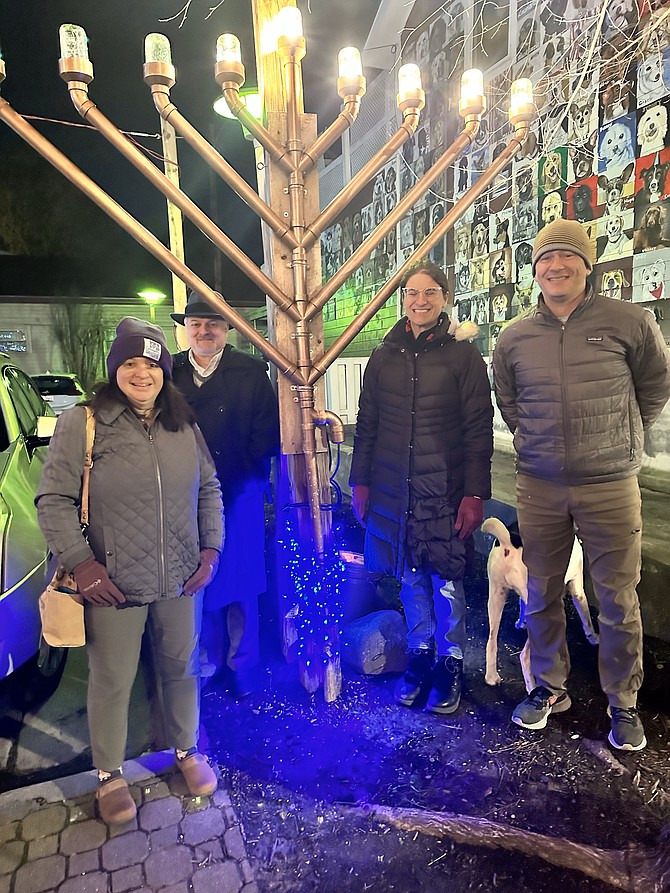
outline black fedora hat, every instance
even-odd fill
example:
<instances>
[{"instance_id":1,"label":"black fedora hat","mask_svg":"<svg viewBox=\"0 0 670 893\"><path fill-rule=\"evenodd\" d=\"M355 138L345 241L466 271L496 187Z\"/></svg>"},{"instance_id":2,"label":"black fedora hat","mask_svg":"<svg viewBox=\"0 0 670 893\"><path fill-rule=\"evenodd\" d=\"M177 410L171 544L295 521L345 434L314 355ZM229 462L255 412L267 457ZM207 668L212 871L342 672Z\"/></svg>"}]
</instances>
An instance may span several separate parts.
<instances>
[{"instance_id":1,"label":"black fedora hat","mask_svg":"<svg viewBox=\"0 0 670 893\"><path fill-rule=\"evenodd\" d=\"M222 315L214 310L211 305L204 300L199 294L192 290L189 293L184 313L171 313L170 315L173 320L180 325L185 325L185 317L213 318L223 319ZM220 297L223 301L223 297L219 292L214 292Z\"/></svg>"}]
</instances>

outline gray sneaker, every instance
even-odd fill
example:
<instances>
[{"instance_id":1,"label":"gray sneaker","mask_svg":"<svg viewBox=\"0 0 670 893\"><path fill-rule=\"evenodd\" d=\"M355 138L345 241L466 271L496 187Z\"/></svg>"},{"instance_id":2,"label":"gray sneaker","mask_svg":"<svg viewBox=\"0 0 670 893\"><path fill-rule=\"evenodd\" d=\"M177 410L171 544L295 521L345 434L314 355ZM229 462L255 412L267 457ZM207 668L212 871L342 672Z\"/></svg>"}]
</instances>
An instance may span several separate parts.
<instances>
[{"instance_id":1,"label":"gray sneaker","mask_svg":"<svg viewBox=\"0 0 670 893\"><path fill-rule=\"evenodd\" d=\"M538 685L514 710L512 716L513 722L526 729L542 729L546 727L549 714L563 712L571 708L571 701L567 692L557 695L545 687Z\"/></svg>"},{"instance_id":2,"label":"gray sneaker","mask_svg":"<svg viewBox=\"0 0 670 893\"><path fill-rule=\"evenodd\" d=\"M611 730L608 736L608 740L612 746L618 749L630 751L639 751L645 748L647 743L642 723L635 708L626 708L610 707L607 712L611 717Z\"/></svg>"}]
</instances>

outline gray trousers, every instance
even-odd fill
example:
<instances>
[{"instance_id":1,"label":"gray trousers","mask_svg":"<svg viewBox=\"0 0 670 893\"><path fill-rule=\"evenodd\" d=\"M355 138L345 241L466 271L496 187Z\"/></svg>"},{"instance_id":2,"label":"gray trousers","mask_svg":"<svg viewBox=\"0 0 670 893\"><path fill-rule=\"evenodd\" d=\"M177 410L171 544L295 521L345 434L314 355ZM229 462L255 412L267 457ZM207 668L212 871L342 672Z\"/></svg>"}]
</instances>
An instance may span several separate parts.
<instances>
[{"instance_id":1,"label":"gray trousers","mask_svg":"<svg viewBox=\"0 0 670 893\"><path fill-rule=\"evenodd\" d=\"M523 546L523 559L529 571L526 617L530 648L531 669L537 683L559 694L564 691L570 666L566 638L566 620L563 602L564 578L572 547L575 526L584 546L599 610L599 671L601 687L612 707L635 707L642 680L642 626L636 586L640 579L641 563L641 499L637 477L612 482L573 486L557 484L522 474L517 474L517 511Z\"/></svg>"},{"instance_id":2,"label":"gray trousers","mask_svg":"<svg viewBox=\"0 0 670 893\"><path fill-rule=\"evenodd\" d=\"M199 688L198 631L202 606L202 593L195 596L156 601L144 606L119 609L86 605L85 616L89 673L87 705L89 730L94 767L109 772L121 766L125 757L131 689L137 673L143 632L148 624L156 668L161 686L167 741L170 746L186 750L196 745L199 723Z\"/></svg>"}]
</instances>

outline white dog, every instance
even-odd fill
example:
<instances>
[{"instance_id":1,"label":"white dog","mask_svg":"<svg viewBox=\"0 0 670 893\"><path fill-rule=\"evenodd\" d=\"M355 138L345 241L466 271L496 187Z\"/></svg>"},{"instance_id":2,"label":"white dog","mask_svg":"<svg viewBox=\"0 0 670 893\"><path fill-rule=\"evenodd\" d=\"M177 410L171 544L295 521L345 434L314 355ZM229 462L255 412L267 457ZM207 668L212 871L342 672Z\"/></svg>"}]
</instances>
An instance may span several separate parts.
<instances>
[{"instance_id":1,"label":"white dog","mask_svg":"<svg viewBox=\"0 0 670 893\"><path fill-rule=\"evenodd\" d=\"M668 126L668 115L666 106L659 104L648 107L639 120L637 134L637 141L640 147L640 157L663 150Z\"/></svg>"},{"instance_id":2,"label":"white dog","mask_svg":"<svg viewBox=\"0 0 670 893\"><path fill-rule=\"evenodd\" d=\"M658 52L644 59L638 63L637 73L638 85L638 100L642 105L661 98L668 93L668 87L665 82L664 60L662 54Z\"/></svg>"},{"instance_id":3,"label":"white dog","mask_svg":"<svg viewBox=\"0 0 670 893\"><path fill-rule=\"evenodd\" d=\"M604 232L605 240L598 257L598 261L617 258L632 254L633 246L633 241L631 236L627 235L625 228L625 223L623 215L608 215L601 218L604 223Z\"/></svg>"},{"instance_id":4,"label":"white dog","mask_svg":"<svg viewBox=\"0 0 670 893\"><path fill-rule=\"evenodd\" d=\"M639 279L642 294L641 301L658 300L665 298L664 287L666 272L666 265L664 260L659 259L651 263L640 268Z\"/></svg>"},{"instance_id":5,"label":"white dog","mask_svg":"<svg viewBox=\"0 0 670 893\"><path fill-rule=\"evenodd\" d=\"M497 518L486 518L481 529L496 538L499 544L492 547L488 557L487 570L489 595L488 596L489 635L486 648L486 661L485 682L490 685L498 685L502 680L497 668L497 641L501 618L509 589L516 592L525 607L528 596L528 571L522 560L522 548L516 548L512 545L509 532L503 523ZM565 577L566 586L581 620L587 640L595 645L599 640L593 626L583 584L583 550L576 536ZM521 668L528 693L536 686L531 672L529 646L527 642L520 655Z\"/></svg>"},{"instance_id":6,"label":"white dog","mask_svg":"<svg viewBox=\"0 0 670 893\"><path fill-rule=\"evenodd\" d=\"M619 121L615 121L605 129L601 130L600 159L603 166L608 172L616 172L621 170L629 164L635 162L635 158L630 129Z\"/></svg>"}]
</instances>

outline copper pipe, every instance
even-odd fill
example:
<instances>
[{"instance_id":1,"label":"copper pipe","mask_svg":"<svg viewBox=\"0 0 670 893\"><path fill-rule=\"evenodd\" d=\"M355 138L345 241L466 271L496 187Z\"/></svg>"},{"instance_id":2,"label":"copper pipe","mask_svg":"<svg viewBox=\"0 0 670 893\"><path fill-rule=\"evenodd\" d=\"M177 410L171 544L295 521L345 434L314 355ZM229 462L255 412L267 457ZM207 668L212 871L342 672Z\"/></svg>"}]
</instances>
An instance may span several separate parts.
<instances>
[{"instance_id":1,"label":"copper pipe","mask_svg":"<svg viewBox=\"0 0 670 893\"><path fill-rule=\"evenodd\" d=\"M309 149L304 150L302 158L298 166L299 171L304 174L308 172L318 161L332 144L354 123L359 113L361 100L359 96L354 95L345 97L344 106L333 123L321 134Z\"/></svg>"},{"instance_id":2,"label":"copper pipe","mask_svg":"<svg viewBox=\"0 0 670 893\"><path fill-rule=\"evenodd\" d=\"M400 148L406 140L413 136L418 126L419 120L418 110L405 113L403 122L393 136L353 178L347 183L339 194L313 222L307 226L303 239L303 245L307 249L313 245L323 231L340 213L360 190Z\"/></svg>"},{"instance_id":3,"label":"copper pipe","mask_svg":"<svg viewBox=\"0 0 670 893\"><path fill-rule=\"evenodd\" d=\"M529 133L529 122L523 122L518 125L514 136L498 157L476 182L453 207L413 253L393 275L378 293L347 327L322 356L313 362L308 382L314 384L352 341L382 306L398 286L407 271L419 260L427 255L432 249L446 234L463 214L488 187L493 180L505 167L523 145Z\"/></svg>"},{"instance_id":4,"label":"copper pipe","mask_svg":"<svg viewBox=\"0 0 670 893\"><path fill-rule=\"evenodd\" d=\"M387 234L401 220L416 201L432 184L471 144L479 129L481 119L473 117L467 120L464 129L428 172L413 186L385 219L362 243L329 281L310 297L305 318L311 319L380 243Z\"/></svg>"},{"instance_id":5,"label":"copper pipe","mask_svg":"<svg viewBox=\"0 0 670 893\"><path fill-rule=\"evenodd\" d=\"M293 169L286 150L282 145L275 140L269 132L248 110L239 95L239 88L232 84L223 84L222 93L231 111L240 122L264 148L273 161L282 166L287 173Z\"/></svg>"},{"instance_id":6,"label":"copper pipe","mask_svg":"<svg viewBox=\"0 0 670 893\"><path fill-rule=\"evenodd\" d=\"M304 148L302 137L302 106L301 77L298 46L298 51L280 52L283 69L287 111L287 148L291 157L292 171L289 177L289 197L291 230L298 238L298 245L293 251L292 268L295 303L301 317L296 323L295 332L298 371L306 381L312 367L309 324L303 319L306 296L306 250L300 243L305 221L305 196L304 173L298 169ZM314 537L314 546L318 561L322 560L325 553L324 526L321 511L321 496L317 458L316 434L312 415L315 403L313 386L306 385L298 388L303 452L306 472L307 498Z\"/></svg>"},{"instance_id":7,"label":"copper pipe","mask_svg":"<svg viewBox=\"0 0 670 893\"><path fill-rule=\"evenodd\" d=\"M175 129L203 159L210 169L214 170L236 193L272 230L289 248L297 247L298 242L286 223L260 198L258 194L199 132L192 126L171 101L169 91L162 85L152 85L151 90L155 107L163 119L170 122Z\"/></svg>"},{"instance_id":8,"label":"copper pipe","mask_svg":"<svg viewBox=\"0 0 670 893\"><path fill-rule=\"evenodd\" d=\"M137 147L133 145L97 107L93 101L89 99L85 83L69 81L68 88L73 104L83 119L91 122L101 134L160 191L188 217L213 244L227 255L253 282L293 319L298 319L298 313L292 302L267 275L263 273L251 259L187 196L147 159Z\"/></svg>"},{"instance_id":9,"label":"copper pipe","mask_svg":"<svg viewBox=\"0 0 670 893\"><path fill-rule=\"evenodd\" d=\"M279 350L264 339L248 321L217 295L208 285L172 254L168 248L85 174L52 144L13 110L7 101L0 97L0 118L26 142L98 206L141 245L152 254L168 269L184 281L187 285L205 298L225 319L248 339L270 361L288 378L299 386L304 384L304 378L298 373L296 365L287 359Z\"/></svg>"},{"instance_id":10,"label":"copper pipe","mask_svg":"<svg viewBox=\"0 0 670 893\"><path fill-rule=\"evenodd\" d=\"M312 414L315 426L329 426L331 434L330 438L333 443L340 444L345 441L344 425L339 416L333 412L328 410L319 410L313 409Z\"/></svg>"}]
</instances>

